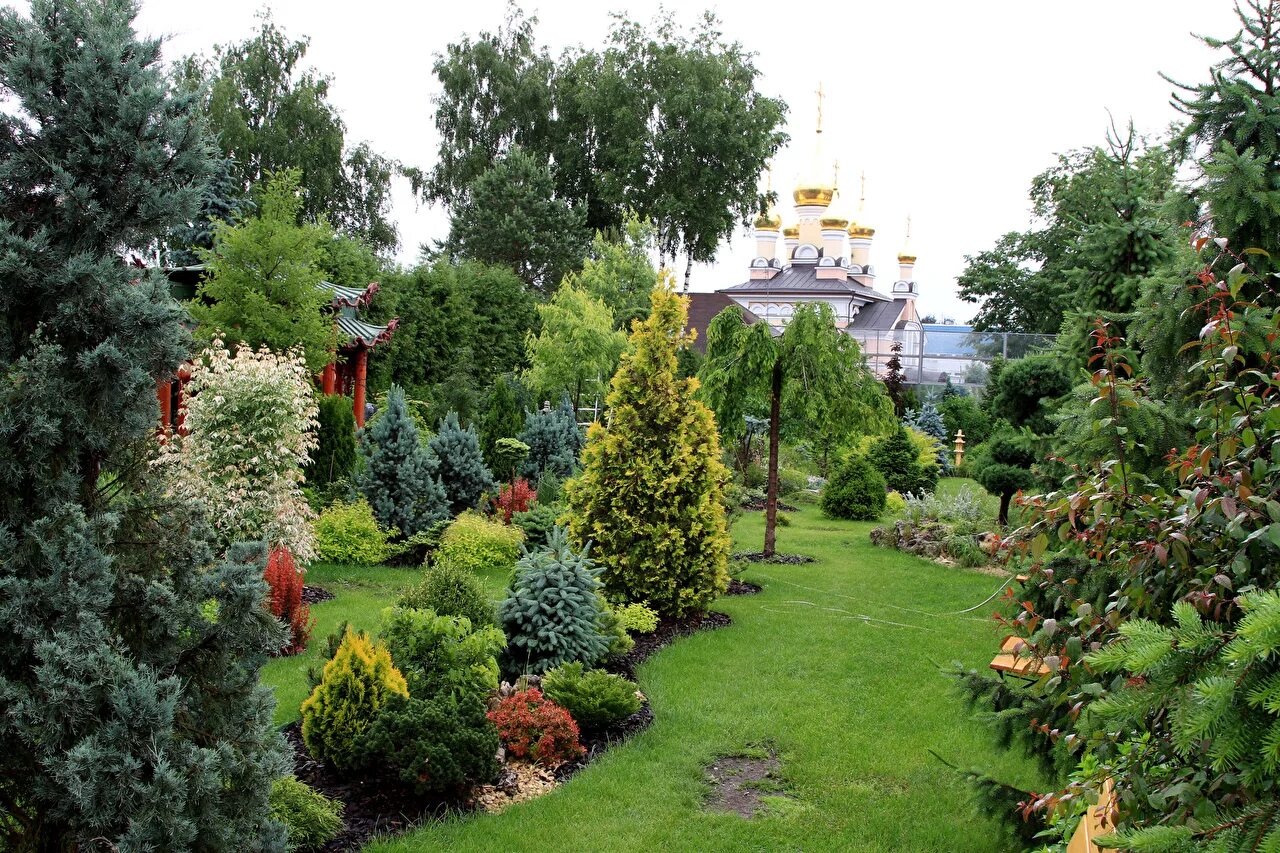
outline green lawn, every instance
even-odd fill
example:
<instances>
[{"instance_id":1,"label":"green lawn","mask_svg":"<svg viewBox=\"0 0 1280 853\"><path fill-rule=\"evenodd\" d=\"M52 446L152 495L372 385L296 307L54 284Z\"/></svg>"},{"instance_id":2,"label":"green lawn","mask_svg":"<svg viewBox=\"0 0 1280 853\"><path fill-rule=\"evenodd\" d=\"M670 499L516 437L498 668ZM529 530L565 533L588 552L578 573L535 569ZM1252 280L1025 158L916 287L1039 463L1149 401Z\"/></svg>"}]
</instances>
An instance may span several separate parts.
<instances>
[{"instance_id":1,"label":"green lawn","mask_svg":"<svg viewBox=\"0 0 1280 853\"><path fill-rule=\"evenodd\" d=\"M680 640L641 667L638 678L658 717L649 730L610 752L554 793L496 816L474 816L426 827L413 834L370 846L371 851L677 851L690 850L993 851L1013 849L994 821L975 814L966 786L927 752L931 748L962 766L982 766L1029 787L1041 782L1031 765L992 748L989 732L971 720L938 667L957 659L974 666L986 665L999 641L986 607L973 614L956 614L991 595L998 580L987 575L947 568L868 544L870 524L829 521L810 505L791 515L792 526L780 530L779 547L819 558L813 565L752 567L745 577L766 586L761 595L721 600L716 606L734 618L734 626ZM771 744L782 757L789 798L775 801L769 813L751 820L703 811L704 767L714 756ZM393 592L327 568L310 577L344 596L366 625ZM762 516L750 512L735 527L736 548L759 550L762 535ZM336 622L340 600L316 609L323 626ZM282 705L294 708L301 691L281 687ZM278 668L267 676L276 685L288 680Z\"/></svg>"}]
</instances>

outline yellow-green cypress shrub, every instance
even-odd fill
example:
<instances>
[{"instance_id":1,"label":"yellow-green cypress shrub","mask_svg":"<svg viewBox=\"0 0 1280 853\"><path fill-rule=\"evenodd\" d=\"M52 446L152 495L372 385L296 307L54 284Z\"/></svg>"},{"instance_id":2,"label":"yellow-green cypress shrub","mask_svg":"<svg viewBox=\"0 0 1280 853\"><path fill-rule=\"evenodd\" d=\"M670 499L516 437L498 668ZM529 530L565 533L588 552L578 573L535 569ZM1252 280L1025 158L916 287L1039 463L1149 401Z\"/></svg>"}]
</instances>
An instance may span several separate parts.
<instances>
[{"instance_id":1,"label":"yellow-green cypress shrub","mask_svg":"<svg viewBox=\"0 0 1280 853\"><path fill-rule=\"evenodd\" d=\"M383 644L373 642L364 632L354 632L349 627L334 657L325 665L321 682L301 706L303 740L313 757L327 761L340 769L355 769L363 763L366 751L364 745L365 735L382 706L392 695L409 696L406 680L393 663L389 652Z\"/></svg>"},{"instance_id":2,"label":"yellow-green cypress shrub","mask_svg":"<svg viewBox=\"0 0 1280 853\"><path fill-rule=\"evenodd\" d=\"M673 292L669 278L653 292L651 314L645 322L636 326L607 398L606 424L593 424L583 456L583 474L565 485L569 530L578 546L591 541L593 558L603 567L602 579L611 595L633 602L646 602L662 615L678 617L704 610L728 584L727 561L730 546L721 492L730 475L722 463L716 425L710 409L694 398L698 379L677 377L677 351L694 337L684 331L688 302Z\"/></svg>"}]
</instances>

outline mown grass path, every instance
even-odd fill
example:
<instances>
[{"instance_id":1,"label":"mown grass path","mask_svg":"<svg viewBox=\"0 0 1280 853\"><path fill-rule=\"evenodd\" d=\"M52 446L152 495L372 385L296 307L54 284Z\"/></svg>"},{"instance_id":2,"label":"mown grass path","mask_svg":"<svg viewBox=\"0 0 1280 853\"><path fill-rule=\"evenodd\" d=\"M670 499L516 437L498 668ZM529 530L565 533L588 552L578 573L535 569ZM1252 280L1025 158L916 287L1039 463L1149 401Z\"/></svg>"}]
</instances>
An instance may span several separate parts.
<instances>
[{"instance_id":1,"label":"mown grass path","mask_svg":"<svg viewBox=\"0 0 1280 853\"><path fill-rule=\"evenodd\" d=\"M655 706L654 727L608 754L554 793L496 816L475 816L428 826L413 834L369 846L378 853L421 851L995 851L1013 849L995 821L976 815L966 785L928 753L930 747L959 765L992 768L1008 780L1032 786L1039 781L1029 763L993 750L989 734L967 714L939 667L953 660L985 666L998 642L988 605L970 614L956 614L993 594L998 577L952 569L869 545L869 524L829 521L810 506L792 516L792 526L780 530L780 548L817 557L815 564L755 566L745 577L766 587L760 595L723 599L714 606L733 617L733 626L683 639L648 661L639 672L640 685ZM767 813L752 819L704 811L704 768L715 756L767 744L779 751L787 795L771 800ZM736 547L759 549L763 520L754 512L735 525Z\"/></svg>"}]
</instances>

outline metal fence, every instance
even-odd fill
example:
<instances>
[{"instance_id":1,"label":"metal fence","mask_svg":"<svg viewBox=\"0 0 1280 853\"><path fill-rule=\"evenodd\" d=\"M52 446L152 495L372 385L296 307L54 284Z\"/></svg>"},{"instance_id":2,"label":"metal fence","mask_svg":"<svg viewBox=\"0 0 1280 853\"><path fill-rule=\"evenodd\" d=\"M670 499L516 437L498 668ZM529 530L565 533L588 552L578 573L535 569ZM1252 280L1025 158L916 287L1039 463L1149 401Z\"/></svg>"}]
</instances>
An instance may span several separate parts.
<instances>
[{"instance_id":1,"label":"metal fence","mask_svg":"<svg viewBox=\"0 0 1280 853\"><path fill-rule=\"evenodd\" d=\"M951 327L931 324L923 330L899 330L881 333L852 333L859 343L869 363L878 375L884 375L895 340L903 344L899 358L908 383L921 386L942 386L949 380L952 384L976 390L986 385L990 363L998 357L1016 359L1051 347L1056 335L1007 332L977 332L965 326Z\"/></svg>"}]
</instances>

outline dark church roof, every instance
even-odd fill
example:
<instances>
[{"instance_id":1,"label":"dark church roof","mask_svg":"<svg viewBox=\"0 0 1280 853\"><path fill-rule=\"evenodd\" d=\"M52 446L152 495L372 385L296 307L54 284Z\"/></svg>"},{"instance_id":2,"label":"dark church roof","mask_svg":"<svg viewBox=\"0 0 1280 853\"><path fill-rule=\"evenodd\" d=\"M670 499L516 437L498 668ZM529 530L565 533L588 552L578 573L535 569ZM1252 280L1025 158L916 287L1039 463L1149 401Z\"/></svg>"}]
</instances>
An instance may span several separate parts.
<instances>
[{"instance_id":1,"label":"dark church roof","mask_svg":"<svg viewBox=\"0 0 1280 853\"><path fill-rule=\"evenodd\" d=\"M904 307L902 302L888 301L890 302L875 302L864 305L850 321L847 328L852 330L867 331L880 331L892 329L899 327L899 318Z\"/></svg>"},{"instance_id":2,"label":"dark church roof","mask_svg":"<svg viewBox=\"0 0 1280 853\"><path fill-rule=\"evenodd\" d=\"M687 297L689 301L688 316L685 329L698 332L693 346L700 352L706 352L706 333L711 320L726 307L739 305L734 300L720 292L715 293L688 293ZM756 323L760 319L754 314L742 307L743 320L749 325Z\"/></svg>"},{"instance_id":3,"label":"dark church roof","mask_svg":"<svg viewBox=\"0 0 1280 853\"><path fill-rule=\"evenodd\" d=\"M856 296L869 300L891 302L891 297L863 285L855 280L818 279L816 265L792 265L770 279L754 279L717 291L717 293L756 294L777 294L790 293L812 295Z\"/></svg>"}]
</instances>

